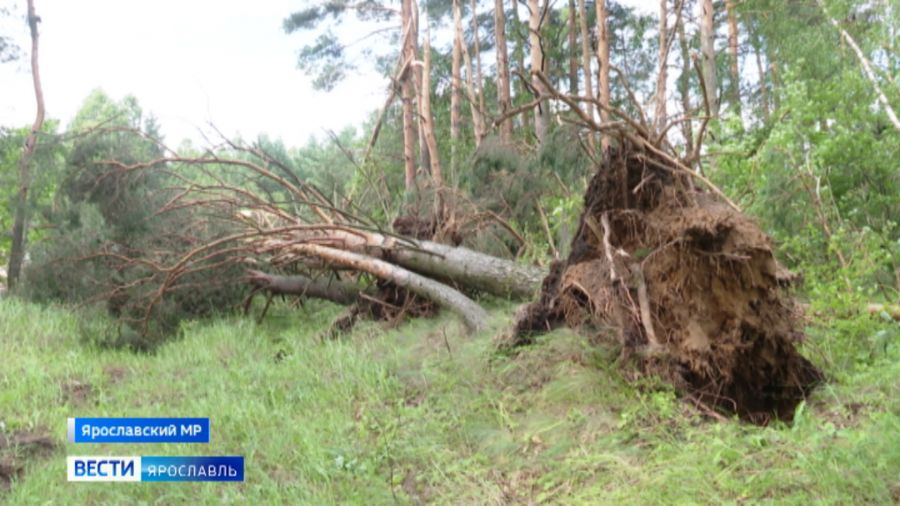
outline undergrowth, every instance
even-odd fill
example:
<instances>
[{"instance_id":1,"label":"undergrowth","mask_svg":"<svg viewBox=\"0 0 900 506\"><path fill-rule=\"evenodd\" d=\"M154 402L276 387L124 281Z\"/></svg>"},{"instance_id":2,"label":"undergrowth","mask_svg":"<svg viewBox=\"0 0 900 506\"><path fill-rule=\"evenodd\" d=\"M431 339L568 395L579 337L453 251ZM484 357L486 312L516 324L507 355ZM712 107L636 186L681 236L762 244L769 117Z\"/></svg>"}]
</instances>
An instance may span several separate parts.
<instances>
[{"instance_id":1,"label":"undergrowth","mask_svg":"<svg viewBox=\"0 0 900 506\"><path fill-rule=\"evenodd\" d=\"M798 411L794 424L760 427L709 418L662 383L648 378L637 383L626 380L615 349L592 345L566 329L549 333L513 357L495 354L491 336L507 324L512 306L493 302L494 328L467 338L453 316L413 321L389 330L373 323L363 324L343 340L320 342L319 335L341 308L321 303L299 309L276 307L261 325L239 318L184 324L179 336L148 355L98 347L79 336L79 315L66 310L2 299L0 315L0 430L7 433L47 431L60 445L52 456L27 460L24 472L0 498L8 504L169 504L180 503L381 504L672 503L703 504L757 502L842 504L889 503L900 500L900 348L897 323L867 316L814 316L803 351L830 377ZM239 454L247 457L244 483L66 483L64 455ZM212 437L210 445L73 445L65 442L67 416L210 416Z\"/></svg>"}]
</instances>

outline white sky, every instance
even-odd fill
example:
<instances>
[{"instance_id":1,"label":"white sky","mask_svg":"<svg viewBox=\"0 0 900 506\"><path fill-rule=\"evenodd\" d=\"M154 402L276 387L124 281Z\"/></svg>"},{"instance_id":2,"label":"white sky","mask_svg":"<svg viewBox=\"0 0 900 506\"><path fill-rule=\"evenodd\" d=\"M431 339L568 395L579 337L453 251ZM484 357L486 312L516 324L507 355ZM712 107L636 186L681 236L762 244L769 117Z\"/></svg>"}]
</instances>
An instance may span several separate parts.
<instances>
[{"instance_id":1,"label":"white sky","mask_svg":"<svg viewBox=\"0 0 900 506\"><path fill-rule=\"evenodd\" d=\"M251 139L263 132L283 140L289 145L301 145L312 135L320 136L324 129L339 130L346 126L359 124L384 102L387 80L369 71L351 76L330 93L313 91L310 79L296 68L296 53L305 42L304 35L286 35L282 29L282 20L305 4L302 0L260 0L256 2L215 0L36 0L37 13L41 16L40 65L48 117L60 119L64 125L70 121L92 89L101 88L117 100L128 94L135 95L144 109L158 117L168 144L175 146L184 138L200 139L197 131L212 122L227 135L239 134ZM0 7L14 6L16 18L4 20L0 29L13 36L15 29L24 55L20 61L0 65L0 125L19 127L32 123L35 109L29 65L27 27L24 23L25 0L0 0ZM659 0L629 0L621 3L636 5L644 12L656 12ZM348 33L365 34L364 26L347 26Z\"/></svg>"}]
</instances>

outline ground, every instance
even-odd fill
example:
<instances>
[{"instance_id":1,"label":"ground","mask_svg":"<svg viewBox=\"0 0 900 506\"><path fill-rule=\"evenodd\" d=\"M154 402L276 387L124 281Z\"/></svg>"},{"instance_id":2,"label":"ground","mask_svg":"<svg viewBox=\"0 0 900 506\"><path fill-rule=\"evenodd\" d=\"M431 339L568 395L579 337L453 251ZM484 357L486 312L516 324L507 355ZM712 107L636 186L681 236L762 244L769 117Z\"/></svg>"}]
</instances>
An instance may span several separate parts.
<instances>
[{"instance_id":1,"label":"ground","mask_svg":"<svg viewBox=\"0 0 900 506\"><path fill-rule=\"evenodd\" d=\"M655 380L630 381L613 348L594 345L565 329L546 335L514 356L496 354L491 337L507 325L514 308L506 302L488 302L494 321L490 330L466 338L456 318L418 319L387 331L376 324L363 324L344 340L319 342L318 335L341 308L313 303L301 309L277 307L260 326L249 319L229 318L185 325L181 335L151 355L97 348L89 343L92 322L72 311L0 298L0 433L10 440L42 443L34 452L24 445L0 446L0 470L9 470L8 489L0 487L0 502L11 504L222 504L395 504L664 503L711 504L756 502L844 504L889 503L900 501L900 342L897 324L861 316L812 325L803 351L830 377L799 410L792 425L757 427L733 420L717 421ZM245 483L66 483L64 455L238 454L247 457ZM75 445L66 442L66 418L76 416L210 416L212 437L210 445Z\"/></svg>"}]
</instances>

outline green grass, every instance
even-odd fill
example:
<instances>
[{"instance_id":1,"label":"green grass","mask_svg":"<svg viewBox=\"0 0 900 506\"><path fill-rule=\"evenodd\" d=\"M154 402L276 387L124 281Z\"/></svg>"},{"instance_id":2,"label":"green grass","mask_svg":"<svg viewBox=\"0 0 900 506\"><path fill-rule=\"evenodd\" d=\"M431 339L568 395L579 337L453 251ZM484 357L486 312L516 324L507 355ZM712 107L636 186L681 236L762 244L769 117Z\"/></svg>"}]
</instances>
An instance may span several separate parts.
<instances>
[{"instance_id":1,"label":"green grass","mask_svg":"<svg viewBox=\"0 0 900 506\"><path fill-rule=\"evenodd\" d=\"M51 456L28 460L24 473L0 499L8 504L344 504L389 504L666 503L689 504L756 503L887 504L900 499L900 354L897 324L868 319L837 321L811 329L806 353L825 368L831 379L799 411L796 423L762 428L735 422L712 422L666 387L651 380L630 383L616 364L616 351L590 345L569 331L555 331L513 358L495 353L490 337L508 323L511 306L493 303L494 327L480 336L462 337L460 324L451 316L413 321L391 330L366 322L344 340L319 343L317 335L341 309L323 303L295 311L281 306L261 325L235 318L185 325L181 336L150 355L95 348L79 338L79 315L60 309L0 299L0 431L48 431L61 447ZM233 454L246 455L246 480L242 483L66 483L65 454L104 455ZM67 416L210 416L213 441L208 445L75 445L64 442Z\"/></svg>"}]
</instances>

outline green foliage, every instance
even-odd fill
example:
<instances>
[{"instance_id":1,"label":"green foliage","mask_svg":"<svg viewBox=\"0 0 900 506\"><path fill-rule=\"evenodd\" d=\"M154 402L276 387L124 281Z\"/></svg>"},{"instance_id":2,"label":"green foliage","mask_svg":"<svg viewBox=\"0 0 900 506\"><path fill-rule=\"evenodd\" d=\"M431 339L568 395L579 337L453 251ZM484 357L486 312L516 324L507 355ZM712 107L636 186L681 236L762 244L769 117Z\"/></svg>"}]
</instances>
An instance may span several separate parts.
<instances>
[{"instance_id":1,"label":"green foliage","mask_svg":"<svg viewBox=\"0 0 900 506\"><path fill-rule=\"evenodd\" d=\"M145 118L136 101L131 96L117 103L98 90L90 96L72 124L77 134L67 151L63 181L47 218L53 226L46 239L31 248L33 261L25 269L24 294L34 301L92 304L103 302L110 316L122 320L116 334L106 333L92 339L99 344L149 349L173 334L182 319L210 316L234 307L240 301L242 289L235 281L242 271L233 266L213 271L198 271L182 277L169 288L173 295L151 304L166 276L149 263L133 259L144 258L158 265L167 265L175 262L184 244L198 239L219 237L226 230L220 222L201 216L191 207L160 213L159 209L175 195L175 180L160 166L137 170L122 170L109 165L108 160L116 160L126 165L157 158L162 154L153 139L157 136L154 120ZM213 255L206 263L211 264L217 260Z\"/></svg>"}]
</instances>

